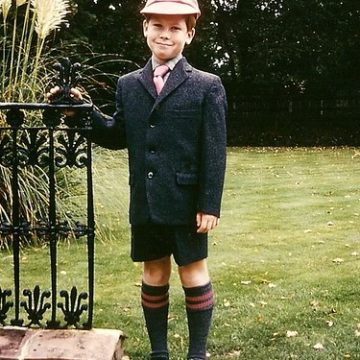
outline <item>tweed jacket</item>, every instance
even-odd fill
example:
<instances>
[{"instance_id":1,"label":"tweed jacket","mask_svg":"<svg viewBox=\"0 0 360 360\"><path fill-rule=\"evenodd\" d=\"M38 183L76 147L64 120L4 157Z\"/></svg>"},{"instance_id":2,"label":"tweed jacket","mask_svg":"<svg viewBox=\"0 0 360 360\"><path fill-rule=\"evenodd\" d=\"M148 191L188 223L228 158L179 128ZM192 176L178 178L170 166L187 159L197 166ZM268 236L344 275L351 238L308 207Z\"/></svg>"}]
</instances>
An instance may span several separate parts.
<instances>
[{"instance_id":1,"label":"tweed jacket","mask_svg":"<svg viewBox=\"0 0 360 360\"><path fill-rule=\"evenodd\" d=\"M196 213L201 212L214 215L219 217L224 180L226 153L226 126L225 119L227 106L224 88L219 77L198 70L189 65L183 57L171 72L160 95L157 95L152 79L152 65L150 60L144 68L119 78L116 93L116 111L112 118L94 110L92 140L102 146L113 149L127 148L129 159L130 209L130 223L134 225L144 224L150 221L157 224L176 225L195 224Z\"/></svg>"}]
</instances>

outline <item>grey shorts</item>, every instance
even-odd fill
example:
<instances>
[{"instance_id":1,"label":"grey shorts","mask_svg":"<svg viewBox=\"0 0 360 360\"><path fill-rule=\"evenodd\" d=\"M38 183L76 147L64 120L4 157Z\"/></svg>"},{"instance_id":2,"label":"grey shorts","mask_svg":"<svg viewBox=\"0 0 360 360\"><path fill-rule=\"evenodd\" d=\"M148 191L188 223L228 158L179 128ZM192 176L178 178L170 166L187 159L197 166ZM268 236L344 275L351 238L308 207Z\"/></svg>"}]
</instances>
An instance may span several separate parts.
<instances>
[{"instance_id":1,"label":"grey shorts","mask_svg":"<svg viewBox=\"0 0 360 360\"><path fill-rule=\"evenodd\" d=\"M196 226L173 226L150 224L141 225L131 225L131 257L134 262L141 262L157 260L167 256L173 255L174 259L178 266L183 266L207 258L208 254L208 234L198 234L196 231Z\"/></svg>"}]
</instances>

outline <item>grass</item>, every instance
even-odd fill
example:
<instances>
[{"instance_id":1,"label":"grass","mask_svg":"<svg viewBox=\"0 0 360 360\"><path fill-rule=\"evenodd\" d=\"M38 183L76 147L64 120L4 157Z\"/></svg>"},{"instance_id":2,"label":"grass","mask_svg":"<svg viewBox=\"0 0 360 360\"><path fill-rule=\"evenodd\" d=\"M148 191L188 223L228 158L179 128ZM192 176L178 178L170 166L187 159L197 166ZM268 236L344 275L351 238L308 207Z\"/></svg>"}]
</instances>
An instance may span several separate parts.
<instances>
[{"instance_id":1,"label":"grass","mask_svg":"<svg viewBox=\"0 0 360 360\"><path fill-rule=\"evenodd\" d=\"M356 149L346 148L323 149L318 148L296 149L231 148L228 152L228 163L221 224L211 235L209 262L216 295L217 304L208 349L212 359L274 360L297 359L305 360L360 359L360 310L359 303L360 237L358 224L360 215L360 157ZM129 257L129 229L127 223L127 207L128 199L126 153L97 150L94 159L95 188L98 234L96 253L96 280L95 327L118 328L126 333L125 351L134 360L146 359L149 349L139 301L139 284L141 277L141 266L132 263ZM171 291L171 304L169 322L169 346L174 359L183 359L187 345L187 330L182 290L174 267ZM85 271L85 245L81 242L59 245L59 286L83 283L82 276ZM24 283L48 283L43 270L48 266L47 249L41 248L24 249L22 255ZM11 254L3 251L0 272L0 283L8 282Z\"/></svg>"}]
</instances>

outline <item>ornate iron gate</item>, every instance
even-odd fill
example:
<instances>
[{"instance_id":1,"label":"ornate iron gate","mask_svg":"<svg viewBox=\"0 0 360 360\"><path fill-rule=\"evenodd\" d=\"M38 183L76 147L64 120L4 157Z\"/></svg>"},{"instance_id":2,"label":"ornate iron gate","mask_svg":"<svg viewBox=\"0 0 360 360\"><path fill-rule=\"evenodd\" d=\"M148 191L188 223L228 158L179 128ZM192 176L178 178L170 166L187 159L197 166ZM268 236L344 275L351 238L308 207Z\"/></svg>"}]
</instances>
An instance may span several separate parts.
<instances>
[{"instance_id":1,"label":"ornate iron gate","mask_svg":"<svg viewBox=\"0 0 360 360\"><path fill-rule=\"evenodd\" d=\"M62 89L61 94L51 104L29 103L0 103L0 111L6 123L0 129L0 166L9 173L11 180L10 190L11 198L6 200L11 204L11 212L7 219L0 217L0 238L6 239L12 249L13 269L7 269L8 274L14 278L12 288L3 288L0 280L0 326L10 325L28 327L60 328L71 327L88 329L92 327L94 294L94 219L92 173L92 157L91 142L84 136L91 128L91 104L78 104L70 96L70 88L76 85L80 78L77 73L79 66L66 60L61 64L55 64L59 74L55 81ZM74 284L71 289L58 291L57 249L59 240L69 237L86 237L87 253L87 290L80 292ZM66 219L59 219L57 208L57 171L67 167L77 169L83 168L86 173L87 201L87 208L84 212L83 221L70 221ZM50 263L50 289L44 290L37 284L30 288L22 289L20 252L21 241L36 237L48 244ZM45 218L40 218L35 222L24 217L19 191L19 184L22 175L29 167L40 169L47 174L48 198L45 205L47 214ZM64 123L64 110L76 111L80 126L76 128L69 128ZM38 126L26 126L29 115L33 118L36 113ZM0 197L4 194L0 190Z\"/></svg>"}]
</instances>

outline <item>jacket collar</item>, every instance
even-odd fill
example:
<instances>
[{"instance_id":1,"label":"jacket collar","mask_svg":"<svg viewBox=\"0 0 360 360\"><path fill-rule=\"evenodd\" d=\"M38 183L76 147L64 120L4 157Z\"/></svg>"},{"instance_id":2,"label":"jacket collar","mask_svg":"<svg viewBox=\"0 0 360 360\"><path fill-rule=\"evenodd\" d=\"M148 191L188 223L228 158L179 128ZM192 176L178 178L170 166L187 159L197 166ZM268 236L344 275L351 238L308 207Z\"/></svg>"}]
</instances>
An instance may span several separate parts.
<instances>
[{"instance_id":1,"label":"jacket collar","mask_svg":"<svg viewBox=\"0 0 360 360\"><path fill-rule=\"evenodd\" d=\"M170 74L165 84L163 89L158 96L153 82L153 78L152 63L150 59L145 66L139 73L139 80L145 88L155 100L155 106L175 90L179 86L190 76L192 71L192 67L188 63L184 56L176 65Z\"/></svg>"}]
</instances>

